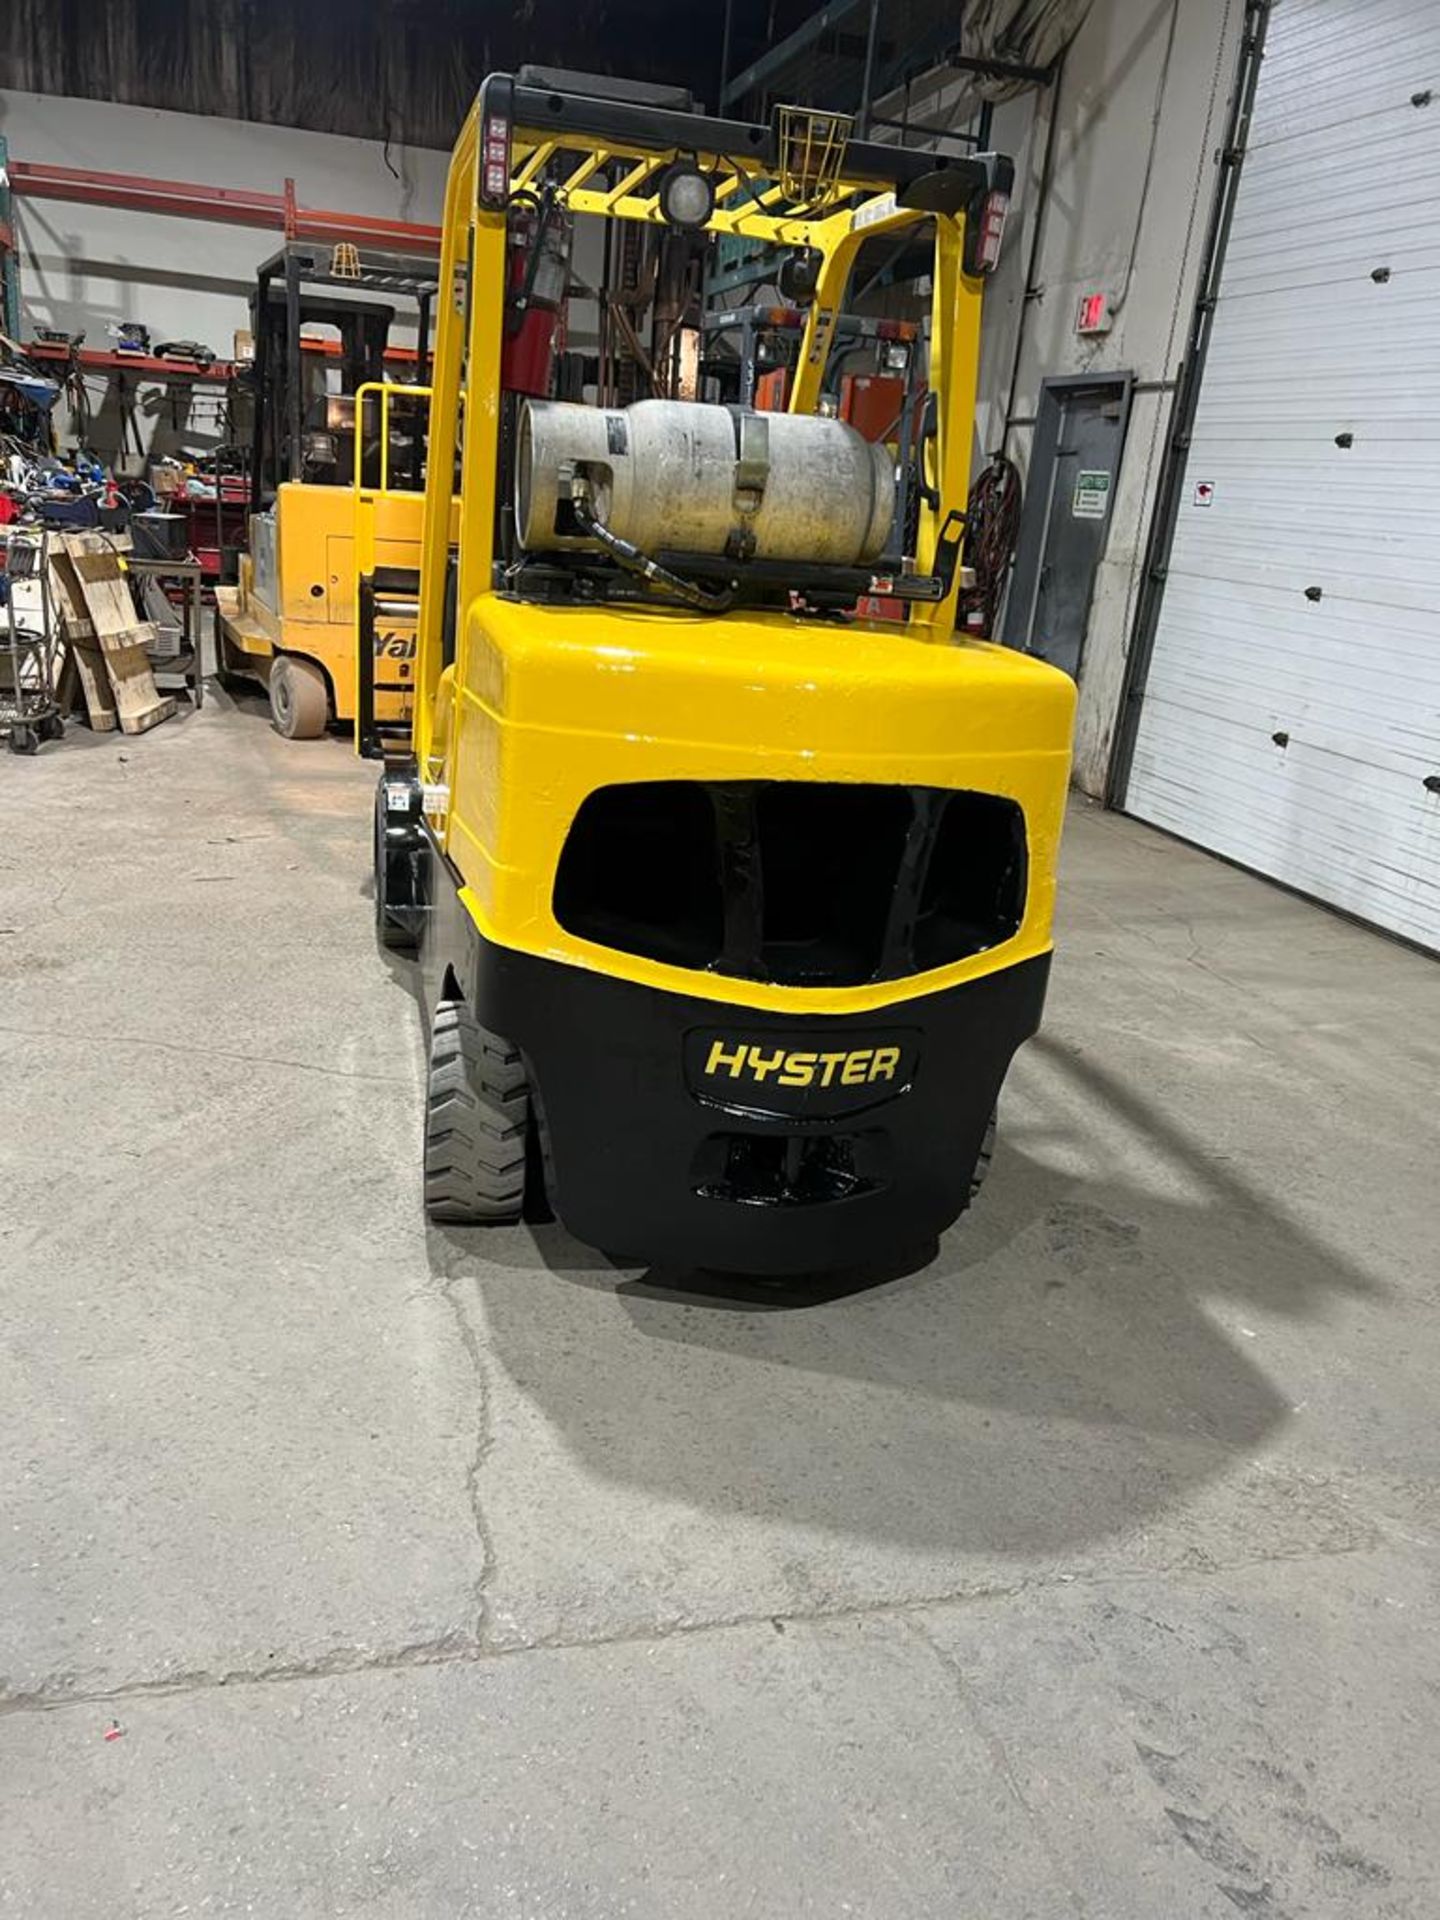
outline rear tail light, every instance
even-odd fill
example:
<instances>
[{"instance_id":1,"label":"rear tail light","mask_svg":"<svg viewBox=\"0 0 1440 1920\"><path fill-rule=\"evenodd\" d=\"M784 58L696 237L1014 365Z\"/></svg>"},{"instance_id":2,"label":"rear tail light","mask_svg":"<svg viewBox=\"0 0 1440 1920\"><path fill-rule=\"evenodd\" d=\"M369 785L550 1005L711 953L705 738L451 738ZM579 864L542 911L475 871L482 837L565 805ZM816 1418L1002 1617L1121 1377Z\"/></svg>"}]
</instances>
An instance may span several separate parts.
<instances>
[{"instance_id":1,"label":"rear tail light","mask_svg":"<svg viewBox=\"0 0 1440 1920\"><path fill-rule=\"evenodd\" d=\"M485 123L482 167L481 202L493 208L503 207L508 195L509 182L510 130L509 123L498 116L490 116Z\"/></svg>"},{"instance_id":2,"label":"rear tail light","mask_svg":"<svg viewBox=\"0 0 1440 1920\"><path fill-rule=\"evenodd\" d=\"M972 273L986 273L994 270L998 263L1010 199L1008 191L993 189L985 194L973 221L966 224L966 269Z\"/></svg>"},{"instance_id":3,"label":"rear tail light","mask_svg":"<svg viewBox=\"0 0 1440 1920\"><path fill-rule=\"evenodd\" d=\"M479 203L487 209L500 210L506 206L510 192L513 82L506 76L492 76L483 87L480 106Z\"/></svg>"}]
</instances>

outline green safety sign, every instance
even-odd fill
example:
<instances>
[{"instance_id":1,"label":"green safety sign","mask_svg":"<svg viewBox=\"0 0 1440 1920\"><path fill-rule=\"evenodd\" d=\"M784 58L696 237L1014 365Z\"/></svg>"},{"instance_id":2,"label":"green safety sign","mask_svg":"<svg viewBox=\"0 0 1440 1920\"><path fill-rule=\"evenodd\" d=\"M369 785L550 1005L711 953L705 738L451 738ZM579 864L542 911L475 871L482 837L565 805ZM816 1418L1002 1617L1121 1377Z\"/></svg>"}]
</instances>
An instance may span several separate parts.
<instances>
[{"instance_id":1,"label":"green safety sign","mask_svg":"<svg viewBox=\"0 0 1440 1920\"><path fill-rule=\"evenodd\" d=\"M1101 520L1106 516L1112 476L1108 470L1082 470L1078 473L1072 499L1072 517Z\"/></svg>"}]
</instances>

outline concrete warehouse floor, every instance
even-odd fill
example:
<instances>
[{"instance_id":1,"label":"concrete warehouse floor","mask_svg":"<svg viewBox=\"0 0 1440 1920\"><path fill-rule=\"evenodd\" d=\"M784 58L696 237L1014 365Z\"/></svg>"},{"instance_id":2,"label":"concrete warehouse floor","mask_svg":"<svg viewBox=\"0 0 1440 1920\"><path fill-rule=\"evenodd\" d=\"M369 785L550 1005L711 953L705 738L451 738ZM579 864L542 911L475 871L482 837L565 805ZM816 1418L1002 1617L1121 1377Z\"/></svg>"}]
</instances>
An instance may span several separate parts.
<instances>
[{"instance_id":1,"label":"concrete warehouse floor","mask_svg":"<svg viewBox=\"0 0 1440 1920\"><path fill-rule=\"evenodd\" d=\"M0 1070L4 1077L0 1422L0 1912L32 1916L651 1916L1154 1920L1427 1917L1437 1912L1436 1319L1440 973L1433 963L1128 822L1081 806L1071 824L1050 1024L1012 1078L991 1187L929 1267L808 1305L618 1272L556 1231L426 1232L418 1195L421 1034L404 967L373 948L368 897L370 771L338 741L286 746L253 704L220 701L136 741L79 737L32 763L0 761Z\"/></svg>"}]
</instances>

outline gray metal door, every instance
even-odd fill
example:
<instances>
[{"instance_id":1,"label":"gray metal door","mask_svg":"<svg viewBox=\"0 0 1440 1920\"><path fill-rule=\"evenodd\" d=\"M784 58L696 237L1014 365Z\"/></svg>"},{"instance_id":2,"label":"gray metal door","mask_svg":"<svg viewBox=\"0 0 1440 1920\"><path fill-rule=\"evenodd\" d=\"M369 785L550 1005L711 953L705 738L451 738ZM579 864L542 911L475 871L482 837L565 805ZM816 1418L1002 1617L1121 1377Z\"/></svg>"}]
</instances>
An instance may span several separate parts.
<instances>
[{"instance_id":1,"label":"gray metal door","mask_svg":"<svg viewBox=\"0 0 1440 1920\"><path fill-rule=\"evenodd\" d=\"M1131 375L1075 376L1043 382L1016 558L1002 633L1004 644L1042 658L1078 677L1096 570L1104 545L1114 499L1128 413Z\"/></svg>"}]
</instances>

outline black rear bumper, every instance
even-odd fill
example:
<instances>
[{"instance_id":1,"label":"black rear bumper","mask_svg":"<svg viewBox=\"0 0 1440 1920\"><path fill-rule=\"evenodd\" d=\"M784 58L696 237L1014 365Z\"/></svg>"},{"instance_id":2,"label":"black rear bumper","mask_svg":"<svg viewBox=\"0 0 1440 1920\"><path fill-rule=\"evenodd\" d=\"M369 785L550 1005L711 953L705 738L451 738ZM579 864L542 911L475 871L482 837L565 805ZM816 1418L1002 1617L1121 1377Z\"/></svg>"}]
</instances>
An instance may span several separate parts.
<instances>
[{"instance_id":1,"label":"black rear bumper","mask_svg":"<svg viewBox=\"0 0 1440 1920\"><path fill-rule=\"evenodd\" d=\"M948 990L853 1017L780 1015L658 990L488 943L456 903L440 897L427 932L444 951L426 956L451 967L481 1023L520 1047L539 1114L550 1202L572 1235L607 1252L666 1265L772 1275L816 1272L892 1258L943 1232L967 1205L974 1167L1012 1055L1039 1026L1049 968L1048 954Z\"/></svg>"}]
</instances>

